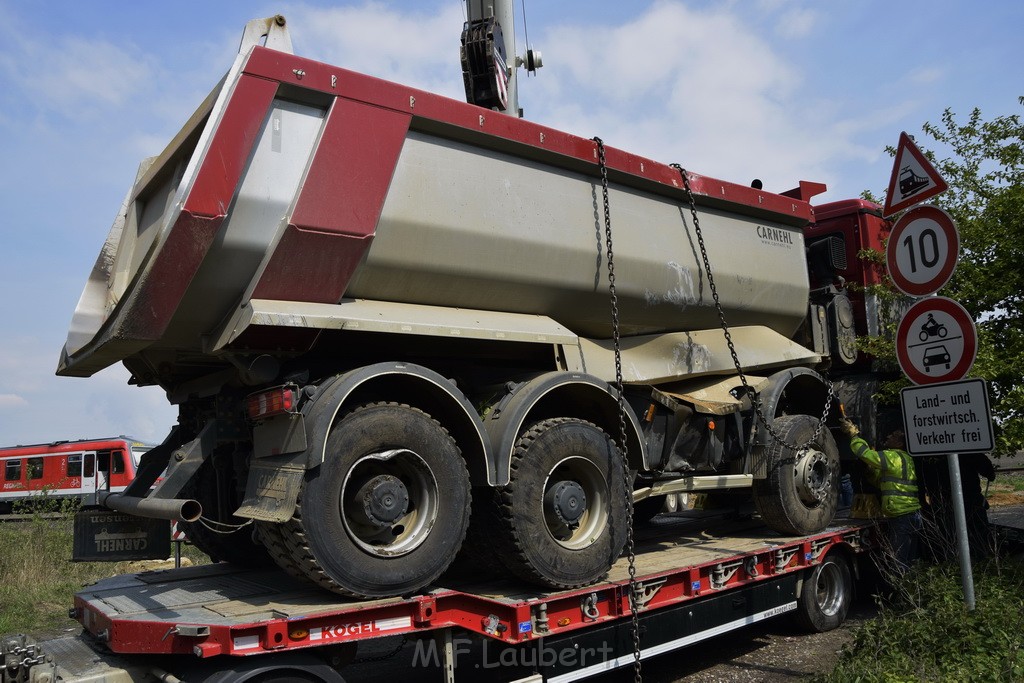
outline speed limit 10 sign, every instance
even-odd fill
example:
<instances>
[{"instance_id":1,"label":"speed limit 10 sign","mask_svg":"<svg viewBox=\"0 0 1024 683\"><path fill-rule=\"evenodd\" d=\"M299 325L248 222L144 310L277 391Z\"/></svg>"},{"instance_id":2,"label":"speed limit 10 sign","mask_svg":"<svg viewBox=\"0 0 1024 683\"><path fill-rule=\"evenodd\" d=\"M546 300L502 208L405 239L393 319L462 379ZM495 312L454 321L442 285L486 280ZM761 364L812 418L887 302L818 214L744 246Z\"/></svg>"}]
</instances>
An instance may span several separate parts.
<instances>
[{"instance_id":1,"label":"speed limit 10 sign","mask_svg":"<svg viewBox=\"0 0 1024 683\"><path fill-rule=\"evenodd\" d=\"M887 266L894 285L905 294L916 297L926 296L937 291L948 282L956 266L959 250L959 234L952 219L945 211L930 205L923 205L910 210L901 217L893 228L887 246Z\"/></svg>"}]
</instances>

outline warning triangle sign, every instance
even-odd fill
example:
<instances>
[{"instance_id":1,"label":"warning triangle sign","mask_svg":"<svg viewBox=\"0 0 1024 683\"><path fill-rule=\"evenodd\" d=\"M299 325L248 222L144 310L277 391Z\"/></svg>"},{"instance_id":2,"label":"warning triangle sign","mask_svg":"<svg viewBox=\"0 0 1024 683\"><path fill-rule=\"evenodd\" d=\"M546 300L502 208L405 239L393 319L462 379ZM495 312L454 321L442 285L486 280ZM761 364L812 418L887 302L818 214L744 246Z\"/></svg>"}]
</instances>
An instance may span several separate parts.
<instances>
[{"instance_id":1,"label":"warning triangle sign","mask_svg":"<svg viewBox=\"0 0 1024 683\"><path fill-rule=\"evenodd\" d=\"M883 209L883 215L887 218L900 211L941 193L948 189L948 185L906 132L902 132L895 156L893 169Z\"/></svg>"}]
</instances>

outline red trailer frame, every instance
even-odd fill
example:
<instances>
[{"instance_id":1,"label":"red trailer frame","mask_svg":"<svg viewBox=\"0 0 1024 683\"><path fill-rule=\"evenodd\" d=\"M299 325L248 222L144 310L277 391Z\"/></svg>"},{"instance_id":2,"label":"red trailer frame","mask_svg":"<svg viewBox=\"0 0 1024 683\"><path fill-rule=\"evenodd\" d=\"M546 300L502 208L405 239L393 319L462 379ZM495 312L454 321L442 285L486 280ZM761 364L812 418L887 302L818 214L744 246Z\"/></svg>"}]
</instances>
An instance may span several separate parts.
<instances>
[{"instance_id":1,"label":"red trailer frame","mask_svg":"<svg viewBox=\"0 0 1024 683\"><path fill-rule=\"evenodd\" d=\"M575 590L544 592L504 579L457 581L415 597L360 601L343 599L273 569L248 569L224 564L124 575L102 581L76 594L73 613L96 643L120 656L179 655L192 662L217 657L219 662L372 640L394 635L451 638L455 628L511 647L555 642L563 635L578 643L591 634L630 626L628 565L622 558L604 582ZM828 558L841 558L854 573L858 556L870 546L870 523L855 521L799 538L780 537L750 519L720 525L713 535L683 516L669 516L637 542L636 565L641 617L656 617L684 607L691 616L722 597L735 604L740 596L754 596L738 615L707 614L698 633L687 619L672 619L672 623L688 623L691 631L676 633L659 625L641 655L654 655L781 614L803 609L802 584ZM632 654L618 652L578 674L563 671L559 680L571 680L632 663Z\"/></svg>"}]
</instances>

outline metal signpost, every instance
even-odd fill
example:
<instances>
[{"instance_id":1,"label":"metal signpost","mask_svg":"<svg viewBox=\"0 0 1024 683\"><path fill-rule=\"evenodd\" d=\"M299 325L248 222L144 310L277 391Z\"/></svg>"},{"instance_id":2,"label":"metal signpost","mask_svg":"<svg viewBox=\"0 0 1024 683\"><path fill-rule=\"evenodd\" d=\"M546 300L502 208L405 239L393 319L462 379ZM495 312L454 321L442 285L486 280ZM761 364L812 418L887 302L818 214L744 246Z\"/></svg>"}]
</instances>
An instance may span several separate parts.
<instances>
[{"instance_id":1,"label":"metal signpost","mask_svg":"<svg viewBox=\"0 0 1024 683\"><path fill-rule=\"evenodd\" d=\"M987 389L983 379L963 379L974 362L977 350L977 332L972 318L964 308L949 298L931 296L950 280L959 254L959 234L950 216L933 205L911 206L945 191L949 187L905 132L901 134L883 213L887 217L904 209L911 208L896 222L887 245L887 266L893 283L902 293L921 298L905 312L898 326L896 342L897 356L902 370L916 386L900 391L908 454L916 456L946 453L953 503L965 604L970 611L976 607L958 455L962 453L984 453L993 449L993 439Z\"/></svg>"}]
</instances>

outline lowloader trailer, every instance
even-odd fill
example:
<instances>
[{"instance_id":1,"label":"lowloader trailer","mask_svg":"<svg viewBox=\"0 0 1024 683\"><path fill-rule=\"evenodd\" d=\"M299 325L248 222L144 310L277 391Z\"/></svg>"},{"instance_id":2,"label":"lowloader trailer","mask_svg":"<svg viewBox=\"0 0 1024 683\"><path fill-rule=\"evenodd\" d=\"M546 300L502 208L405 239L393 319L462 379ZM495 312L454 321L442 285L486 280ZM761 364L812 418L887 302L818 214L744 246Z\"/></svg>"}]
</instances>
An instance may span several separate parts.
<instances>
[{"instance_id":1,"label":"lowloader trailer","mask_svg":"<svg viewBox=\"0 0 1024 683\"><path fill-rule=\"evenodd\" d=\"M584 588L544 592L521 582L474 577L454 578L415 596L358 601L345 599L271 568L249 569L226 563L117 576L89 587L76 594L72 613L84 628L78 636L38 642L21 635L3 638L3 683L133 683L147 681L227 682L312 681L335 683L366 678L347 678L346 667L359 645L398 635L414 641L410 661L389 663L390 680L479 680L482 667L487 681L573 681L634 664L627 560L621 558L603 581ZM638 531L635 560L638 595L638 656L648 658L787 613L810 631L827 631L843 623L851 602L860 562L872 544L873 525L861 522L845 523L797 538L768 531L758 519L732 517L712 523L692 512L661 516ZM483 641L486 659L469 660L467 642Z\"/></svg>"}]
</instances>

